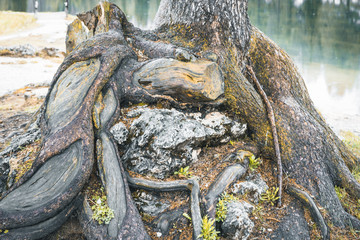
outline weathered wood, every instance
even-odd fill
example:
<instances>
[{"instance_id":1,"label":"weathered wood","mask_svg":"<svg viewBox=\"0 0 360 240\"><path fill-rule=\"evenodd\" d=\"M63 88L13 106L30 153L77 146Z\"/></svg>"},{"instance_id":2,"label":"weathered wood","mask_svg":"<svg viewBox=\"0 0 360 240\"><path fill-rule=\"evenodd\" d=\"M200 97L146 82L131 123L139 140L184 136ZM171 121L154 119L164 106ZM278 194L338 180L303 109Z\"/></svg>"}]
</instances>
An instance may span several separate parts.
<instances>
[{"instance_id":1,"label":"weathered wood","mask_svg":"<svg viewBox=\"0 0 360 240\"><path fill-rule=\"evenodd\" d=\"M80 194L69 204L55 216L37 224L19 228L11 229L6 233L2 233L1 238L2 240L39 239L45 237L54 231L66 221L80 205L83 199L83 195Z\"/></svg>"},{"instance_id":2,"label":"weathered wood","mask_svg":"<svg viewBox=\"0 0 360 240\"><path fill-rule=\"evenodd\" d=\"M241 178L246 172L248 168L248 161L244 166L240 164L236 164L228 167L223 170L209 188L209 189L204 199L207 214L209 218L214 219L215 219L216 211L216 205L218 201L221 194L233 183L237 180Z\"/></svg>"},{"instance_id":3,"label":"weathered wood","mask_svg":"<svg viewBox=\"0 0 360 240\"><path fill-rule=\"evenodd\" d=\"M215 100L224 93L223 79L219 66L213 62L202 60L198 60L194 62L183 62L172 59L161 59L161 58L149 62L136 71L133 77L135 84L138 84L147 90L150 94L155 95L157 94L170 96L182 102L207 101Z\"/></svg>"},{"instance_id":4,"label":"weathered wood","mask_svg":"<svg viewBox=\"0 0 360 240\"><path fill-rule=\"evenodd\" d=\"M225 95L229 108L248 124L251 137L257 143L262 155L268 157L275 158L272 132L267 116L266 106L263 102L260 94L248 77L243 75L244 65L249 64L254 70L255 74L271 105L274 112L279 143L284 172L315 197L319 204L327 210L334 224L342 227L351 225L357 229L360 222L345 212L340 203L334 190L334 185L339 185L346 188L356 198L360 197L359 185L349 171L359 165L359 161L346 148L328 126L316 110L309 96L304 82L290 58L286 53L256 28L251 29L250 24L246 22L247 16L241 14L236 22L222 18L217 18L220 14L213 14L219 11L206 6L206 1L192 1L188 3L172 0L162 2L164 9L158 14L161 27L158 29L160 38L182 47L186 47L200 55L204 55L210 50L219 56L218 62L224 75L225 85ZM233 36L229 38L222 38L227 29L234 24L239 24L241 29L247 29L245 25L249 27L248 31L244 31L240 40ZM245 40L246 33L253 32L249 47L249 55L250 61L246 62L247 48L239 47L239 41ZM211 3L223 3L223 8L219 8L220 11L234 17L229 11L233 1L229 0L219 1L215 0ZM240 7L239 12L246 11L247 7L247 0L237 1ZM221 26L214 30L211 26ZM202 27L205 19L209 21ZM219 30L222 26L226 30ZM219 25L217 20L222 21ZM191 11L197 9L196 13Z\"/></svg>"},{"instance_id":5,"label":"weathered wood","mask_svg":"<svg viewBox=\"0 0 360 240\"><path fill-rule=\"evenodd\" d=\"M135 188L143 189L153 191L163 192L188 190L191 191L191 214L193 226L193 240L198 239L201 232L202 217L201 217L199 196L200 192L199 184L195 177L187 180L183 180L163 182L159 182L153 181L137 178L132 178L127 172L127 178L129 185Z\"/></svg>"},{"instance_id":6,"label":"weathered wood","mask_svg":"<svg viewBox=\"0 0 360 240\"><path fill-rule=\"evenodd\" d=\"M334 190L334 185L345 187L355 197L360 197L360 185L352 176L349 170L360 164L329 128L313 106L303 81L289 57L275 44L256 28L251 28L247 14L247 0L193 0L187 1L163 0L157 17L158 29L152 32L142 31L127 21L124 13L113 4L103 2L91 11L79 16L83 23L77 21L70 26L67 42L68 55L55 75L41 112L43 141L41 150L30 171L0 198L0 228L19 235L1 235L13 239L24 237L37 238L36 232L39 228L64 219L68 216L64 211L73 209L72 205L92 171L95 139L97 143L97 161L102 182L105 187L109 206L116 211L115 217L108 226L101 226L91 223L86 231L89 238L108 239L149 239L139 214L132 199L127 183L159 190L192 189L192 202L199 203L199 187L197 182L188 183L180 182L178 187L170 183L161 184L128 178L120 162L116 147L109 133L109 128L117 119L122 102L142 102L155 103L160 100L166 100L177 107L183 101L192 103L217 100L224 94L229 109L238 117L248 123L249 134L263 156L274 158L280 151L285 173L305 190L294 191L305 203L313 199L328 212L331 222L340 227L351 226L360 230L360 221L343 210ZM232 181L245 172L246 168L233 167L227 169L210 188L207 198L208 212L214 216L214 204L219 195ZM200 232L200 204L192 204L195 238ZM92 213L85 201L80 219L88 222ZM243 74L246 64L254 70L254 78L260 83L255 85L249 76ZM275 117L269 125L266 105L271 105ZM315 215L322 227L325 236L329 235L318 211ZM139 62L135 52L142 52L150 61ZM316 212L315 202L310 207ZM280 149L276 149L277 136ZM278 172L283 172L279 163ZM202 57L215 61L204 61ZM265 105L262 96L268 100Z\"/></svg>"}]
</instances>

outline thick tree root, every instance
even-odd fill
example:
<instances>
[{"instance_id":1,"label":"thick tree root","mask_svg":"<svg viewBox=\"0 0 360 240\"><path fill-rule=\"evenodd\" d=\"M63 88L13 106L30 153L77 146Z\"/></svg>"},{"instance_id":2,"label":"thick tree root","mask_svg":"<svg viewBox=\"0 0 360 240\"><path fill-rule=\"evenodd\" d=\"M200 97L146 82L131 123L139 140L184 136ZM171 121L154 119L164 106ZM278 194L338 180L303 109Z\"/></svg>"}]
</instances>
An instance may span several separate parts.
<instances>
[{"instance_id":1,"label":"thick tree root","mask_svg":"<svg viewBox=\"0 0 360 240\"><path fill-rule=\"evenodd\" d=\"M167 182L159 182L142 179L137 178L133 178L126 172L128 182L131 187L143 189L151 191L165 192L174 191L178 191L191 190L191 212L192 222L194 227L193 232L193 240L197 239L201 232L202 219L200 209L199 197L200 191L199 184L195 177L187 180L182 180Z\"/></svg>"},{"instance_id":2,"label":"thick tree root","mask_svg":"<svg viewBox=\"0 0 360 240\"><path fill-rule=\"evenodd\" d=\"M253 67L251 67L247 65L247 69L253 81L258 92L261 96L262 98L265 103L268 115L268 119L271 127L274 145L275 155L277 160L278 186L279 189L278 194L279 199L278 200L278 207L281 207L282 187L283 183L282 182L282 175L283 173L281 156L279 142L276 126L276 124L274 112L270 102L265 92L262 88L252 68Z\"/></svg>"},{"instance_id":3,"label":"thick tree root","mask_svg":"<svg viewBox=\"0 0 360 240\"><path fill-rule=\"evenodd\" d=\"M60 226L65 223L69 216L78 208L81 203L83 199L83 195L81 194L78 196L60 212L57 215L42 222L40 222L34 225L30 225L25 227L16 228L8 230L8 233L4 234L0 233L0 239L5 240L9 240L32 239L38 239L46 236L56 230Z\"/></svg>"},{"instance_id":4,"label":"thick tree root","mask_svg":"<svg viewBox=\"0 0 360 240\"><path fill-rule=\"evenodd\" d=\"M312 217L315 222L320 229L323 237L323 239L330 239L330 234L329 229L321 213L316 204L310 195L306 192L297 188L294 186L290 185L287 189L288 192L302 203L306 207L309 209Z\"/></svg>"},{"instance_id":5,"label":"thick tree root","mask_svg":"<svg viewBox=\"0 0 360 240\"><path fill-rule=\"evenodd\" d=\"M216 207L216 205L220 196L230 184L244 176L247 171L248 167L248 161L244 166L240 164L236 164L225 168L217 178L214 183L210 186L208 191L206 195L203 200L205 204L206 211L209 218L214 219L215 219Z\"/></svg>"},{"instance_id":6,"label":"thick tree root","mask_svg":"<svg viewBox=\"0 0 360 240\"><path fill-rule=\"evenodd\" d=\"M0 229L8 229L31 226L54 217L74 200L85 184L91 172L93 164L93 145L85 145L82 141L78 141L73 144L61 154L55 156L48 161L35 173L31 179L10 193L0 201Z\"/></svg>"}]
</instances>

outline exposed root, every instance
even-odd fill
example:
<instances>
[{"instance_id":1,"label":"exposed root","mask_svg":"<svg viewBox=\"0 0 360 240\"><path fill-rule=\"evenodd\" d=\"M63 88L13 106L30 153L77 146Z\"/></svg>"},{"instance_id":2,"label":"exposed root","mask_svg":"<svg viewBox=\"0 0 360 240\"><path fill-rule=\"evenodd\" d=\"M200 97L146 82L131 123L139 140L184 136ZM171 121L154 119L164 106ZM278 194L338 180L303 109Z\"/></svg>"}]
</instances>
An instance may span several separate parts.
<instances>
[{"instance_id":1,"label":"exposed root","mask_svg":"<svg viewBox=\"0 0 360 240\"><path fill-rule=\"evenodd\" d=\"M221 194L225 191L227 187L235 181L242 177L246 172L248 168L248 162L245 166L238 164L233 165L226 168L222 171L222 172L212 184L209 189L203 201L205 202L206 211L209 218L214 219L215 219L216 207L217 202Z\"/></svg>"},{"instance_id":2,"label":"exposed root","mask_svg":"<svg viewBox=\"0 0 360 240\"><path fill-rule=\"evenodd\" d=\"M278 169L277 168L278 178L278 189L279 187L278 196L279 196L278 203L278 207L281 207L282 195L282 176L283 172L282 167L282 163L280 150L278 136L276 126L275 116L270 101L269 101L265 92L262 88L252 68L248 65L247 64L247 69L250 74L255 85L255 87L265 103L268 115L268 120L269 120L272 132L274 145L275 155L276 156Z\"/></svg>"},{"instance_id":3,"label":"exposed root","mask_svg":"<svg viewBox=\"0 0 360 240\"><path fill-rule=\"evenodd\" d=\"M132 178L127 172L126 174L128 182L131 187L154 191L168 192L169 191L176 191L191 190L191 211L193 226L194 226L193 233L193 240L197 239L201 232L202 219L200 209L199 199L200 191L199 184L196 178L192 178L187 180L182 180L167 182L159 182L153 181L137 178Z\"/></svg>"},{"instance_id":4,"label":"exposed root","mask_svg":"<svg viewBox=\"0 0 360 240\"><path fill-rule=\"evenodd\" d=\"M319 227L322 233L323 239L330 239L330 233L328 227L315 202L314 201L307 192L304 191L299 189L294 186L290 185L287 189L288 192L306 206L310 211L311 215L313 219Z\"/></svg>"}]
</instances>

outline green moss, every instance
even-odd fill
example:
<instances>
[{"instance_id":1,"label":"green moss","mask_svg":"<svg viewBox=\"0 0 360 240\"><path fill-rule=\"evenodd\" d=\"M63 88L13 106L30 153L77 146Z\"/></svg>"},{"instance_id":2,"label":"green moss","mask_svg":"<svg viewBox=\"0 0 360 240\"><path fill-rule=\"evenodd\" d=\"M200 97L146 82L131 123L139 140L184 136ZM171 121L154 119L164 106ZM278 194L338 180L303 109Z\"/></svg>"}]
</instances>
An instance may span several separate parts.
<instances>
[{"instance_id":1,"label":"green moss","mask_svg":"<svg viewBox=\"0 0 360 240\"><path fill-rule=\"evenodd\" d=\"M349 131L341 131L340 135L345 139L343 141L347 147L358 157L360 158L360 137Z\"/></svg>"},{"instance_id":2,"label":"green moss","mask_svg":"<svg viewBox=\"0 0 360 240\"><path fill-rule=\"evenodd\" d=\"M356 200L351 197L344 188L338 187L340 186L335 186L335 190L338 197L342 205L347 212L356 217L359 219L360 219L360 199Z\"/></svg>"},{"instance_id":3,"label":"green moss","mask_svg":"<svg viewBox=\"0 0 360 240\"><path fill-rule=\"evenodd\" d=\"M114 216L114 211L108 207L107 202L107 198L102 187L99 191L96 195L91 196L91 200L92 204L91 208L93 212L92 219L97 221L100 224L109 224L112 218L113 220Z\"/></svg>"}]
</instances>

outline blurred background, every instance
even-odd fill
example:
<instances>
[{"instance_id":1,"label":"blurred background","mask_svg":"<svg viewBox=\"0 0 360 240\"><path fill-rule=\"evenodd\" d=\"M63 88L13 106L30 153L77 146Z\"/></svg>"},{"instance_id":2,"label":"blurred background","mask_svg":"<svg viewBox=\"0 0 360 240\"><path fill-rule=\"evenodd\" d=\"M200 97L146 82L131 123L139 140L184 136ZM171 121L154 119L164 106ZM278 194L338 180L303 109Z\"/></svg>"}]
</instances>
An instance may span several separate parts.
<instances>
[{"instance_id":1,"label":"blurred background","mask_svg":"<svg viewBox=\"0 0 360 240\"><path fill-rule=\"evenodd\" d=\"M291 56L305 80L311 96L317 108L326 116L334 114L343 118L355 116L356 120L351 122L360 130L360 122L356 122L360 117L360 0L249 0L249 15L252 23L269 36ZM161 0L113 0L128 16L129 20L139 27L150 29ZM0 0L0 10L34 12L34 0ZM75 14L92 9L97 4L99 0L69 0L69 14ZM38 12L51 12L64 11L64 0L39 0ZM336 125L336 117L332 116L334 121Z\"/></svg>"}]
</instances>

